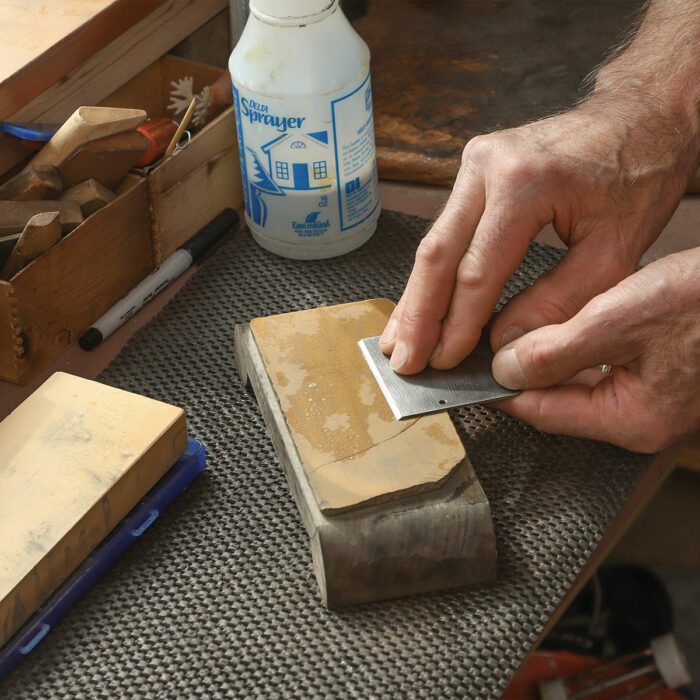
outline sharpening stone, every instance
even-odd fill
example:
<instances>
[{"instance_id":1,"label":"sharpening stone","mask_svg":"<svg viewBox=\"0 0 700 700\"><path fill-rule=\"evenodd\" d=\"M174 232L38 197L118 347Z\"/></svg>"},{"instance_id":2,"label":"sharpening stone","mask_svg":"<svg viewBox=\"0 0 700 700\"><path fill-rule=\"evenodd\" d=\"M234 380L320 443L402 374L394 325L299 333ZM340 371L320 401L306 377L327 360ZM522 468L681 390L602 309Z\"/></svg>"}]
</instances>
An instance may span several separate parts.
<instances>
[{"instance_id":1,"label":"sharpening stone","mask_svg":"<svg viewBox=\"0 0 700 700\"><path fill-rule=\"evenodd\" d=\"M0 425L0 647L4 644L152 487L184 452L187 447L186 418L182 409L92 381L59 372L53 375L6 418Z\"/></svg>"},{"instance_id":2,"label":"sharpening stone","mask_svg":"<svg viewBox=\"0 0 700 700\"><path fill-rule=\"evenodd\" d=\"M394 306L388 299L374 299L259 318L235 328L236 361L243 381L252 385L311 542L314 568L324 604L333 607L489 580L495 573L496 549L489 505L451 419L446 412L400 422L393 417L356 343L363 337L381 332Z\"/></svg>"}]
</instances>

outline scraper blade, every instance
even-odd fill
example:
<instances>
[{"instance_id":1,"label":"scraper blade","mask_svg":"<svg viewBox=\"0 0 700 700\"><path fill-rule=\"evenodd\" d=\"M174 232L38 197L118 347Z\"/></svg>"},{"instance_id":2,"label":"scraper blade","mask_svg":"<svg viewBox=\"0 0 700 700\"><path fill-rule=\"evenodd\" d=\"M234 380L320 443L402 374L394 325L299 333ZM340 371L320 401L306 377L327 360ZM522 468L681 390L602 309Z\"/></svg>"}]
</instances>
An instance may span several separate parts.
<instances>
[{"instance_id":1,"label":"scraper blade","mask_svg":"<svg viewBox=\"0 0 700 700\"><path fill-rule=\"evenodd\" d=\"M484 403L513 396L520 392L504 388L494 378L491 372L492 353L487 339L483 337L473 352L459 365L451 370L436 370L429 367L415 375L398 375L391 369L388 357L378 347L379 336L358 340L361 350L395 417L400 419L478 403Z\"/></svg>"}]
</instances>

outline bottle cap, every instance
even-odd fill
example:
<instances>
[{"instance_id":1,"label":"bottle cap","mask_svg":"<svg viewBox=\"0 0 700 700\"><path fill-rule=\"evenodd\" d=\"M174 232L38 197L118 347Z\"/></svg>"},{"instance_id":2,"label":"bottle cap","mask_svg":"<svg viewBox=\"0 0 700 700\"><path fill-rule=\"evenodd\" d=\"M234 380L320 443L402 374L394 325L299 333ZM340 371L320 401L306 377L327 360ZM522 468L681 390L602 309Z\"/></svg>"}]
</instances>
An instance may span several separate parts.
<instances>
[{"instance_id":1,"label":"bottle cap","mask_svg":"<svg viewBox=\"0 0 700 700\"><path fill-rule=\"evenodd\" d=\"M332 13L337 8L338 0L250 0L250 10L260 19L275 24L306 24L317 21Z\"/></svg>"}]
</instances>

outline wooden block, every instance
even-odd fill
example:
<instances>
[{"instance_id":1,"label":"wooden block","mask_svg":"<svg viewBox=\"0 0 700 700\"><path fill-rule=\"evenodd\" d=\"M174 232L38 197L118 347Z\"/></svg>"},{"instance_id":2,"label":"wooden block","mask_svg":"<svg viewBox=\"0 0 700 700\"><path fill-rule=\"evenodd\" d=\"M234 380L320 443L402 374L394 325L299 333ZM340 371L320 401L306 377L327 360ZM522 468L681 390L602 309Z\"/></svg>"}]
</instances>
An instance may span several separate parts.
<instances>
[{"instance_id":1,"label":"wooden block","mask_svg":"<svg viewBox=\"0 0 700 700\"><path fill-rule=\"evenodd\" d=\"M0 647L10 637L123 518L184 452L187 442L185 414L182 409L64 373L56 373L49 379L0 424L0 575Z\"/></svg>"},{"instance_id":2,"label":"wooden block","mask_svg":"<svg viewBox=\"0 0 700 700\"><path fill-rule=\"evenodd\" d=\"M49 164L59 167L77 150L88 143L120 133L135 129L145 121L147 116L144 110L111 107L91 106L84 106L78 108L62 125L30 163L30 167L42 164Z\"/></svg>"},{"instance_id":3,"label":"wooden block","mask_svg":"<svg viewBox=\"0 0 700 700\"><path fill-rule=\"evenodd\" d=\"M79 183L92 178L110 190L115 190L148 147L148 138L137 131L129 131L95 141L80 148L60 167L60 174L65 188L69 188Z\"/></svg>"},{"instance_id":4,"label":"wooden block","mask_svg":"<svg viewBox=\"0 0 700 700\"><path fill-rule=\"evenodd\" d=\"M8 280L32 260L43 253L60 240L61 236L61 229L60 214L56 212L43 212L35 215L29 220L9 257L0 270L0 279Z\"/></svg>"},{"instance_id":5,"label":"wooden block","mask_svg":"<svg viewBox=\"0 0 700 700\"><path fill-rule=\"evenodd\" d=\"M24 170L5 183L0 188L0 200L26 201L31 200L56 199L60 197L63 188L59 172L55 166L47 165L37 165Z\"/></svg>"},{"instance_id":6,"label":"wooden block","mask_svg":"<svg viewBox=\"0 0 700 700\"><path fill-rule=\"evenodd\" d=\"M61 197L61 201L73 201L79 205L83 214L86 218L113 200L116 195L96 180L91 178L76 185L67 190Z\"/></svg>"},{"instance_id":7,"label":"wooden block","mask_svg":"<svg viewBox=\"0 0 700 700\"><path fill-rule=\"evenodd\" d=\"M83 216L79 206L73 202L66 202L58 200L43 200L41 201L0 201L0 235L5 235L23 231L27 223L34 215L44 212L59 212L63 234L67 234L83 221Z\"/></svg>"},{"instance_id":8,"label":"wooden block","mask_svg":"<svg viewBox=\"0 0 700 700\"><path fill-rule=\"evenodd\" d=\"M356 343L360 338L380 334L394 306L386 299L378 299L260 318L235 329L235 353L241 377L253 387L311 541L314 568L325 605L332 607L483 581L495 573L495 539L487 501L447 412L396 422Z\"/></svg>"}]
</instances>

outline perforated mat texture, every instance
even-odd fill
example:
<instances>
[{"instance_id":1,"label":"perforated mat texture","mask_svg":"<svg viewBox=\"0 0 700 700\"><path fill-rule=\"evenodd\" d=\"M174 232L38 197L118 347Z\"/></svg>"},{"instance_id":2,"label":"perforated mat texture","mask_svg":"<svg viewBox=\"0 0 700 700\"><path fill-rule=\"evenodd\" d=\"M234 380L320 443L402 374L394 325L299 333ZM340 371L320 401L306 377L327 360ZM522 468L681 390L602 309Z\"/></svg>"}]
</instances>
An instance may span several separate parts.
<instances>
[{"instance_id":1,"label":"perforated mat texture","mask_svg":"<svg viewBox=\"0 0 700 700\"><path fill-rule=\"evenodd\" d=\"M207 445L208 469L149 529L0 686L0 698L69 699L162 698L498 698L648 465L651 458L599 443L543 434L490 408L476 406L451 412L492 508L499 554L498 579L491 584L330 611L322 607L313 575L309 544L255 400L241 387L233 359L233 326L259 316L380 296L398 300L410 271L416 244L427 227L424 220L384 211L374 238L359 250L338 259L312 262L289 261L263 251L245 232L220 250L149 325L140 331L100 378L103 382L185 407L191 435ZM532 282L558 260L562 252L534 244L505 291L507 297Z\"/></svg>"}]
</instances>

